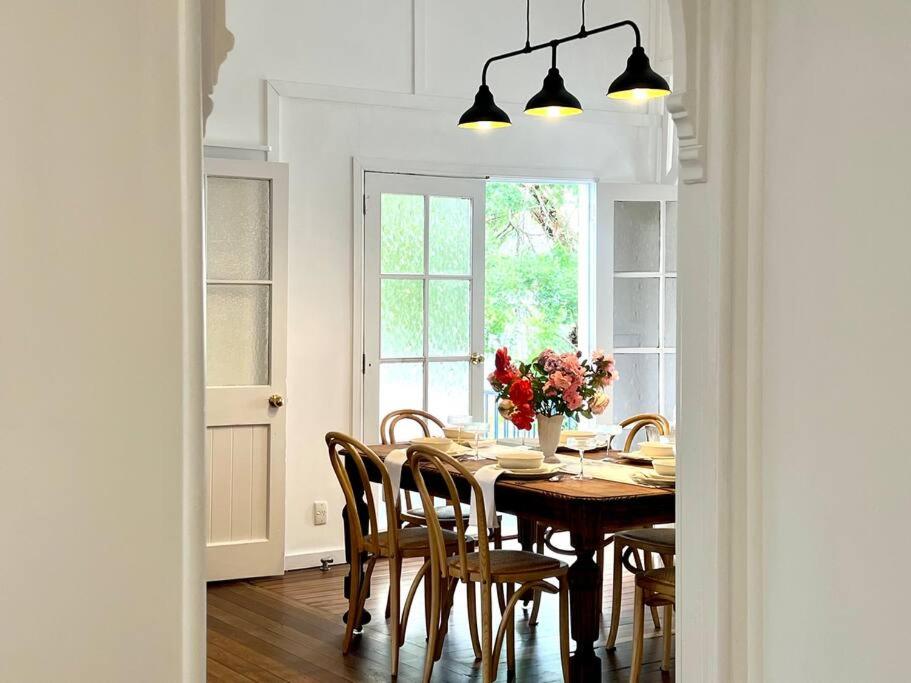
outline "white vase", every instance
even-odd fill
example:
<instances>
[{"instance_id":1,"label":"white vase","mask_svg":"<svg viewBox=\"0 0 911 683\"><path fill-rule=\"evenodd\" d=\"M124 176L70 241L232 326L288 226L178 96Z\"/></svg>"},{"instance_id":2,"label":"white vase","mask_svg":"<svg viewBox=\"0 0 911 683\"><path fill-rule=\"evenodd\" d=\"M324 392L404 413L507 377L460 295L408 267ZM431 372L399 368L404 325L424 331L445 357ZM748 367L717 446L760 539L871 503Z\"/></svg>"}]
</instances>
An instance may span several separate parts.
<instances>
[{"instance_id":1,"label":"white vase","mask_svg":"<svg viewBox=\"0 0 911 683\"><path fill-rule=\"evenodd\" d=\"M560 414L552 416L537 414L539 446L546 459L553 459L560 441L560 438L564 416Z\"/></svg>"}]
</instances>

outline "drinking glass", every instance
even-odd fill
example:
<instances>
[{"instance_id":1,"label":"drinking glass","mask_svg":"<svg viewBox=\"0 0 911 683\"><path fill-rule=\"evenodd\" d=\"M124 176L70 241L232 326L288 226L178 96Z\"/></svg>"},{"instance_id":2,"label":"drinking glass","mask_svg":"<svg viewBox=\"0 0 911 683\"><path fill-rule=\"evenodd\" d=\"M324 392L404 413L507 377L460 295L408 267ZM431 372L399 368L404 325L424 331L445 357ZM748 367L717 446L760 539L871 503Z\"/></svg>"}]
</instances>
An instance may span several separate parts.
<instances>
[{"instance_id":1,"label":"drinking glass","mask_svg":"<svg viewBox=\"0 0 911 683\"><path fill-rule=\"evenodd\" d=\"M488 431L489 427L487 422L475 421L464 425L464 430L469 433L474 435L475 448L473 456L467 459L477 460L481 460L479 453L479 441L482 435L486 435Z\"/></svg>"},{"instance_id":2,"label":"drinking glass","mask_svg":"<svg viewBox=\"0 0 911 683\"><path fill-rule=\"evenodd\" d=\"M450 426L457 427L459 431L457 441L459 443L462 439L462 432L464 427L474 421L470 415L451 415L447 417L447 422Z\"/></svg>"},{"instance_id":3,"label":"drinking glass","mask_svg":"<svg viewBox=\"0 0 911 683\"><path fill-rule=\"evenodd\" d=\"M612 448L612 440L623 432L623 428L619 425L614 424L612 425L601 425L597 427L598 439L606 443L609 457Z\"/></svg>"},{"instance_id":4,"label":"drinking glass","mask_svg":"<svg viewBox=\"0 0 911 683\"><path fill-rule=\"evenodd\" d=\"M579 474L572 476L571 479L576 480L587 480L593 477L584 474L584 451L591 450L596 446L597 442L595 437L586 436L584 437L570 437L567 441L567 447L579 451L580 470Z\"/></svg>"}]
</instances>

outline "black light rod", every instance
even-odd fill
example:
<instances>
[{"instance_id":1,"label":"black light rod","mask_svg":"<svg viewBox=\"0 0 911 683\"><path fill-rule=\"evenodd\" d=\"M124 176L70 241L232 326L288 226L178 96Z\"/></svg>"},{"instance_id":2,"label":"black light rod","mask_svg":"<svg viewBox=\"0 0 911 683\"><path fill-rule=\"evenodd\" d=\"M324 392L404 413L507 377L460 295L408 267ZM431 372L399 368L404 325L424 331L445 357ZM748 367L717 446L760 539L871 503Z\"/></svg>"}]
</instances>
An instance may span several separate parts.
<instances>
[{"instance_id":1,"label":"black light rod","mask_svg":"<svg viewBox=\"0 0 911 683\"><path fill-rule=\"evenodd\" d=\"M535 45L526 44L525 48L497 55L488 59L485 63L482 72L482 84L486 86L486 80L488 68L493 62L551 47L556 55L556 47L561 44L584 38L624 26L630 26L635 33L636 47L641 47L641 35L638 27L631 19L618 22L589 30L583 29L574 34Z\"/></svg>"}]
</instances>

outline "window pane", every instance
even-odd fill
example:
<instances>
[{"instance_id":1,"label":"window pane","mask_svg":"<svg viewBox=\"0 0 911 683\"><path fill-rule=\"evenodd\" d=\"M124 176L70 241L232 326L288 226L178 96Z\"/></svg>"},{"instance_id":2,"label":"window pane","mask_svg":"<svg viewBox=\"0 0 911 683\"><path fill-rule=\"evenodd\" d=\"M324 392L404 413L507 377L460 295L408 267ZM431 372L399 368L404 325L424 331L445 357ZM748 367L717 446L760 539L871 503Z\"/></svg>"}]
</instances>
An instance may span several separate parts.
<instances>
[{"instance_id":1,"label":"window pane","mask_svg":"<svg viewBox=\"0 0 911 683\"><path fill-rule=\"evenodd\" d=\"M665 354L664 403L662 412L672 423L676 421L676 353Z\"/></svg>"},{"instance_id":2,"label":"window pane","mask_svg":"<svg viewBox=\"0 0 911 683\"><path fill-rule=\"evenodd\" d=\"M207 381L208 386L231 386L264 385L269 384L270 324L270 287L266 285L207 285L206 329Z\"/></svg>"},{"instance_id":3,"label":"window pane","mask_svg":"<svg viewBox=\"0 0 911 683\"><path fill-rule=\"evenodd\" d=\"M467 356L470 351L470 282L463 280L430 280L429 285L429 356Z\"/></svg>"},{"instance_id":4,"label":"window pane","mask_svg":"<svg viewBox=\"0 0 911 683\"><path fill-rule=\"evenodd\" d=\"M458 362L429 362L428 367L428 411L445 421L448 415L466 415L470 413L469 383L470 375L469 364L466 360Z\"/></svg>"},{"instance_id":5,"label":"window pane","mask_svg":"<svg viewBox=\"0 0 911 683\"><path fill-rule=\"evenodd\" d=\"M658 354L615 354L615 360L619 378L613 385L614 422L617 422L636 414L657 412L659 408L658 391L659 380L658 369Z\"/></svg>"},{"instance_id":6,"label":"window pane","mask_svg":"<svg viewBox=\"0 0 911 683\"><path fill-rule=\"evenodd\" d=\"M429 211L429 250L430 272L436 274L470 274L471 254L471 203L469 199L452 197L431 197Z\"/></svg>"},{"instance_id":7,"label":"window pane","mask_svg":"<svg viewBox=\"0 0 911 683\"><path fill-rule=\"evenodd\" d=\"M657 272L659 268L659 236L660 202L617 201L614 205L614 248L615 272Z\"/></svg>"},{"instance_id":8,"label":"window pane","mask_svg":"<svg viewBox=\"0 0 911 683\"><path fill-rule=\"evenodd\" d=\"M382 279L381 284L381 357L390 358L423 356L423 280L396 280Z\"/></svg>"},{"instance_id":9,"label":"window pane","mask_svg":"<svg viewBox=\"0 0 911 683\"><path fill-rule=\"evenodd\" d=\"M665 272L677 272L677 201L670 201L666 203L666 231Z\"/></svg>"},{"instance_id":10,"label":"window pane","mask_svg":"<svg viewBox=\"0 0 911 683\"><path fill-rule=\"evenodd\" d=\"M677 280L675 276L672 278L667 278L665 289L666 294L665 301L665 321L664 346L674 348L676 348L676 318L677 296Z\"/></svg>"},{"instance_id":11,"label":"window pane","mask_svg":"<svg viewBox=\"0 0 911 683\"><path fill-rule=\"evenodd\" d=\"M422 274L424 270L424 197L420 195L408 195L382 194L381 199L381 272L391 274Z\"/></svg>"},{"instance_id":12,"label":"window pane","mask_svg":"<svg viewBox=\"0 0 911 683\"><path fill-rule=\"evenodd\" d=\"M649 348L658 346L659 297L659 278L615 278L614 285L614 347Z\"/></svg>"},{"instance_id":13,"label":"window pane","mask_svg":"<svg viewBox=\"0 0 911 683\"><path fill-rule=\"evenodd\" d=\"M206 204L206 237L207 279L268 280L270 276L271 223L270 216L270 180L217 177L211 176L207 179Z\"/></svg>"},{"instance_id":14,"label":"window pane","mask_svg":"<svg viewBox=\"0 0 911 683\"><path fill-rule=\"evenodd\" d=\"M380 415L384 416L394 410L407 408L418 409L423 409L423 365L420 361L416 363L380 363ZM407 431L406 423L402 423L401 428L396 429L396 439L400 440L421 434L420 428L414 425L414 434ZM409 421L409 425L414 424Z\"/></svg>"}]
</instances>

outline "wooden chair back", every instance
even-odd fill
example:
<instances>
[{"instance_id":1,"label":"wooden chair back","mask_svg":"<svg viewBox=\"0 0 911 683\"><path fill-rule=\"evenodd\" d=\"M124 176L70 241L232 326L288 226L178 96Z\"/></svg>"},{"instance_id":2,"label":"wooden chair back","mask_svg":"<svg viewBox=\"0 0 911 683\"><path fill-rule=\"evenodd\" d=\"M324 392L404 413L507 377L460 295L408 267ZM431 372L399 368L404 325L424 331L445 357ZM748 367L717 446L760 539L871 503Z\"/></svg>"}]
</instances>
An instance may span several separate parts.
<instances>
[{"instance_id":1,"label":"wooden chair back","mask_svg":"<svg viewBox=\"0 0 911 683\"><path fill-rule=\"evenodd\" d=\"M425 474L441 478L445 487L444 496L458 506L460 502L459 492L453 476L453 471L467 481L477 504L477 517L480 523L477 536L477 549L480 555L480 572L484 582L490 583L490 554L487 531L484 520L487 520L483 496L480 486L469 470L451 456L429 446L415 445L408 448L408 461L424 507L431 544L431 561L433 570L445 577L450 575L447 558L452 552L447 550L442 527L433 506L433 496L426 485ZM467 581L469 577L467 558L471 538L467 537L467 521L460 515L455 515L455 531L458 537L458 553L460 561L461 573L458 578Z\"/></svg>"},{"instance_id":2,"label":"wooden chair back","mask_svg":"<svg viewBox=\"0 0 911 683\"><path fill-rule=\"evenodd\" d=\"M325 435L330 462L345 496L352 555L356 557L356 553L367 552L379 554L380 550L377 505L367 468L367 462L379 471L383 493L387 533L387 552L395 552L398 546L399 517L388 472L379 456L367 446L350 436L337 432L330 432ZM345 458L350 458L366 500L368 523L367 535L363 532L358 510L364 503L356 499L348 469L345 463Z\"/></svg>"},{"instance_id":3,"label":"wooden chair back","mask_svg":"<svg viewBox=\"0 0 911 683\"><path fill-rule=\"evenodd\" d=\"M425 411L417 409L399 409L391 412L382 418L380 425L380 431L381 443L385 445L396 443L395 432L396 426L403 422L411 421L418 424L424 436L431 436L429 425L431 423L437 426L442 431L445 425L439 418Z\"/></svg>"},{"instance_id":4,"label":"wooden chair back","mask_svg":"<svg viewBox=\"0 0 911 683\"><path fill-rule=\"evenodd\" d=\"M619 426L625 429L631 427L629 434L624 445L623 452L630 452L636 436L640 430L652 427L657 430L659 436L668 436L670 433L670 423L664 416L657 414L640 414L629 417L620 422Z\"/></svg>"}]
</instances>

